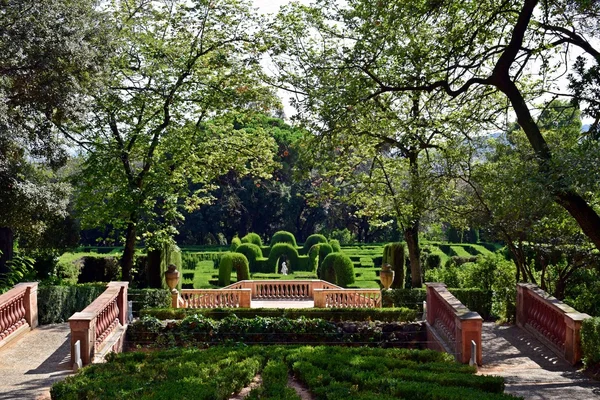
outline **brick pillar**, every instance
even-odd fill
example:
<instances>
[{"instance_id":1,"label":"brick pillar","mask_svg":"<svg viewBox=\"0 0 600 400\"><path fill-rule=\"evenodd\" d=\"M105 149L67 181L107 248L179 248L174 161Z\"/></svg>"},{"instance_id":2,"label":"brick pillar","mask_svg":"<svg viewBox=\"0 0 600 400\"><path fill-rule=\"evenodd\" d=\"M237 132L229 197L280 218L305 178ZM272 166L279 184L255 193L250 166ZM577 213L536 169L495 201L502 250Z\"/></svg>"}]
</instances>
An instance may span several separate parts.
<instances>
[{"instance_id":1,"label":"brick pillar","mask_svg":"<svg viewBox=\"0 0 600 400\"><path fill-rule=\"evenodd\" d=\"M427 318L427 322L433 327L435 321L436 315L436 304L439 300L436 296L437 288L446 288L446 285L442 283L433 283L427 282L426 284L425 282L426 288Z\"/></svg>"},{"instance_id":2,"label":"brick pillar","mask_svg":"<svg viewBox=\"0 0 600 400\"><path fill-rule=\"evenodd\" d=\"M461 347L456 349L460 355L459 361L463 363L469 363L471 356L471 340L475 341L477 349L476 361L478 365L482 365L482 319L477 312L471 312L458 318L457 327L460 327L460 332L457 336L457 344Z\"/></svg>"},{"instance_id":3,"label":"brick pillar","mask_svg":"<svg viewBox=\"0 0 600 400\"><path fill-rule=\"evenodd\" d=\"M527 315L525 311L526 304L526 300L525 300L529 286L528 284L518 283L517 286L516 311L516 323L519 327L523 328L527 321Z\"/></svg>"},{"instance_id":4,"label":"brick pillar","mask_svg":"<svg viewBox=\"0 0 600 400\"><path fill-rule=\"evenodd\" d=\"M87 365L91 363L95 354L96 328L96 314L89 312L78 312L69 318L69 322L71 330L71 366L75 362L74 358L75 350L75 344L79 339L80 343L82 364Z\"/></svg>"},{"instance_id":5,"label":"brick pillar","mask_svg":"<svg viewBox=\"0 0 600 400\"><path fill-rule=\"evenodd\" d=\"M252 289L248 288L244 288L246 289L238 289L240 292L240 308L249 308L251 307L251 303Z\"/></svg>"},{"instance_id":6,"label":"brick pillar","mask_svg":"<svg viewBox=\"0 0 600 400\"><path fill-rule=\"evenodd\" d=\"M127 323L128 311L128 282L111 282L106 286L109 288L117 287L121 289L120 290L117 299L117 304L119 311L118 320L124 327Z\"/></svg>"},{"instance_id":7,"label":"brick pillar","mask_svg":"<svg viewBox=\"0 0 600 400\"><path fill-rule=\"evenodd\" d=\"M37 303L38 283L36 282L29 282L24 284L28 286L25 292L24 304L25 308L25 318L31 329L37 328L38 324L38 307Z\"/></svg>"},{"instance_id":8,"label":"brick pillar","mask_svg":"<svg viewBox=\"0 0 600 400\"><path fill-rule=\"evenodd\" d=\"M179 292L175 289L173 289L172 293L171 291L172 304L172 308L179 308Z\"/></svg>"},{"instance_id":9,"label":"brick pillar","mask_svg":"<svg viewBox=\"0 0 600 400\"><path fill-rule=\"evenodd\" d=\"M565 351L564 355L566 360L571 364L574 365L581 361L581 328L583 320L591 317L587 314L581 313L569 313L565 315L566 330L565 345Z\"/></svg>"},{"instance_id":10,"label":"brick pillar","mask_svg":"<svg viewBox=\"0 0 600 400\"><path fill-rule=\"evenodd\" d=\"M314 307L317 308L325 308L325 299L324 290L326 289L313 289L314 301Z\"/></svg>"}]
</instances>

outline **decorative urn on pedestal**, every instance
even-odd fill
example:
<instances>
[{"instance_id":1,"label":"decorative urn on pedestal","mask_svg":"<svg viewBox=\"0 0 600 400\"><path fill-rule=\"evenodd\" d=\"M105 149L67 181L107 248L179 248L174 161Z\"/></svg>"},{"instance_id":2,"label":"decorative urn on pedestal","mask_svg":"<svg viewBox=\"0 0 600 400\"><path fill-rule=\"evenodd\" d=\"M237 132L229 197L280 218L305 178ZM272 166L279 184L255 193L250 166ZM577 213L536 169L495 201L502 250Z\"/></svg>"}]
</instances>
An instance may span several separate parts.
<instances>
[{"instance_id":1,"label":"decorative urn on pedestal","mask_svg":"<svg viewBox=\"0 0 600 400\"><path fill-rule=\"evenodd\" d=\"M176 291L175 287L176 288L178 284L180 277L180 272L177 270L175 265L171 264L168 267L167 271L165 271L165 278L167 285L169 288L171 292L172 292Z\"/></svg>"},{"instance_id":2,"label":"decorative urn on pedestal","mask_svg":"<svg viewBox=\"0 0 600 400\"><path fill-rule=\"evenodd\" d=\"M394 274L396 273L392 270L392 266L389 264L384 264L381 269L380 274L380 280L385 290L388 290L392 284L394 279Z\"/></svg>"}]
</instances>

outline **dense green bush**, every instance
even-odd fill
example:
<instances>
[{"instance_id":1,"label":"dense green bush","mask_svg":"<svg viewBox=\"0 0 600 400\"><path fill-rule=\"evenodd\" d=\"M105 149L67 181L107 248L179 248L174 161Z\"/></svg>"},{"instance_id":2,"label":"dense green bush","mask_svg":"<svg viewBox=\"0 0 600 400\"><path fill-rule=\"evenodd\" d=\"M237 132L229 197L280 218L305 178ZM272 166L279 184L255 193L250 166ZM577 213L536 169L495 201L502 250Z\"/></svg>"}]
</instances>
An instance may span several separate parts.
<instances>
[{"instance_id":1,"label":"dense green bush","mask_svg":"<svg viewBox=\"0 0 600 400\"><path fill-rule=\"evenodd\" d=\"M333 253L333 250L330 244L326 243L321 243L323 244L319 244L319 254L318 269L320 269L323 261L328 254Z\"/></svg>"},{"instance_id":2,"label":"dense green bush","mask_svg":"<svg viewBox=\"0 0 600 400\"><path fill-rule=\"evenodd\" d=\"M267 271L262 271L260 272L278 273L278 261L283 255L288 261L287 265L288 269L288 273L292 273L296 271L311 271L309 263L309 256L299 256L297 249L292 244L283 242L285 243L277 243L272 246L269 255L267 262L266 260Z\"/></svg>"},{"instance_id":3,"label":"dense green bush","mask_svg":"<svg viewBox=\"0 0 600 400\"><path fill-rule=\"evenodd\" d=\"M236 253L240 253L245 255L249 263L250 272L259 272L256 261L258 259L262 259L263 257L262 252L260 247L252 243L242 243L235 251Z\"/></svg>"},{"instance_id":4,"label":"dense green bush","mask_svg":"<svg viewBox=\"0 0 600 400\"><path fill-rule=\"evenodd\" d=\"M249 264L247 258L243 254L228 252L229 253L224 253L221 259L219 267L219 275L218 282L220 286L226 286L230 284L231 271L235 270L237 274L237 280L248 280L250 276L249 269Z\"/></svg>"},{"instance_id":5,"label":"dense green bush","mask_svg":"<svg viewBox=\"0 0 600 400\"><path fill-rule=\"evenodd\" d=\"M439 254L431 253L433 254L428 254L426 260L426 268L429 269L436 269L441 267L441 257Z\"/></svg>"},{"instance_id":6,"label":"dense green bush","mask_svg":"<svg viewBox=\"0 0 600 400\"><path fill-rule=\"evenodd\" d=\"M342 251L341 246L339 240L335 239L331 239L329 242L330 246L331 245L333 252L340 252Z\"/></svg>"},{"instance_id":7,"label":"dense green bush","mask_svg":"<svg viewBox=\"0 0 600 400\"><path fill-rule=\"evenodd\" d=\"M270 241L272 248L275 244L280 243L288 243L291 245L296 249L297 245L295 237L291 232L285 231L279 231L272 235L271 242Z\"/></svg>"},{"instance_id":8,"label":"dense green bush","mask_svg":"<svg viewBox=\"0 0 600 400\"><path fill-rule=\"evenodd\" d=\"M230 248L229 250L232 252L235 252L236 250L242 243L241 239L237 236L234 236L231 241Z\"/></svg>"},{"instance_id":9,"label":"dense green bush","mask_svg":"<svg viewBox=\"0 0 600 400\"><path fill-rule=\"evenodd\" d=\"M132 309L134 317L138 316L140 311L149 308L155 308L170 307L172 302L171 295L169 291L165 289L128 289L128 300L132 301Z\"/></svg>"},{"instance_id":10,"label":"dense green bush","mask_svg":"<svg viewBox=\"0 0 600 400\"><path fill-rule=\"evenodd\" d=\"M583 321L581 332L582 360L588 368L600 364L600 317L595 317L593 318L589 318Z\"/></svg>"},{"instance_id":11,"label":"dense green bush","mask_svg":"<svg viewBox=\"0 0 600 400\"><path fill-rule=\"evenodd\" d=\"M241 240L242 243L251 243L256 245L260 247L263 245L262 240L258 234L254 233L251 232L244 236Z\"/></svg>"},{"instance_id":12,"label":"dense green bush","mask_svg":"<svg viewBox=\"0 0 600 400\"><path fill-rule=\"evenodd\" d=\"M82 284L66 286L40 286L38 289L38 313L39 323L43 325L48 324L65 322L76 312L81 311L106 290L106 284L101 283L95 284Z\"/></svg>"},{"instance_id":13,"label":"dense green bush","mask_svg":"<svg viewBox=\"0 0 600 400\"><path fill-rule=\"evenodd\" d=\"M405 277L405 249L403 243L389 243L384 246L382 261L383 264L388 264L392 266L392 270L395 272L393 281L391 288L395 289L404 287Z\"/></svg>"},{"instance_id":14,"label":"dense green bush","mask_svg":"<svg viewBox=\"0 0 600 400\"><path fill-rule=\"evenodd\" d=\"M307 255L312 246L322 243L327 243L327 239L324 235L318 234L313 234L308 237L304 243L302 250L302 254Z\"/></svg>"},{"instance_id":15,"label":"dense green bush","mask_svg":"<svg viewBox=\"0 0 600 400\"><path fill-rule=\"evenodd\" d=\"M262 373L262 384L251 391L249 395L244 399L248 400L301 400L301 398L294 389L288 386L288 379L289 372L288 367L281 357L273 360L268 361Z\"/></svg>"},{"instance_id":16,"label":"dense green bush","mask_svg":"<svg viewBox=\"0 0 600 400\"><path fill-rule=\"evenodd\" d=\"M321 266L319 275L322 279L342 287L346 287L355 282L355 277L354 266L350 258L346 255L342 253L330 253L325 258Z\"/></svg>"},{"instance_id":17,"label":"dense green bush","mask_svg":"<svg viewBox=\"0 0 600 400\"><path fill-rule=\"evenodd\" d=\"M168 289L164 278L164 274L167 270L168 266L172 264L176 266L178 270L181 270L183 265L181 249L176 245L171 243L165 243L157 249L148 251L145 265L139 265L140 270L136 277L136 281L138 287L161 288Z\"/></svg>"},{"instance_id":18,"label":"dense green bush","mask_svg":"<svg viewBox=\"0 0 600 400\"><path fill-rule=\"evenodd\" d=\"M81 260L82 266L78 279L78 283L104 282L117 281L120 275L120 270L118 260L114 257L97 256L89 255L91 256L86 256Z\"/></svg>"},{"instance_id":19,"label":"dense green bush","mask_svg":"<svg viewBox=\"0 0 600 400\"><path fill-rule=\"evenodd\" d=\"M366 308L353 309L335 308L325 308L327 309L313 308L290 309L276 308L272 309L266 308L241 308L233 309L229 308L211 309L184 309L162 308L150 308L142 310L139 315L143 316L154 317L162 320L169 319L182 319L189 315L198 314L210 319L219 320L232 315L242 318L269 317L283 317L291 319L306 318L317 318L329 321L372 321L405 322L414 321L418 315L415 309L405 308L378 308L374 309Z\"/></svg>"},{"instance_id":20,"label":"dense green bush","mask_svg":"<svg viewBox=\"0 0 600 400\"><path fill-rule=\"evenodd\" d=\"M320 258L319 256L320 250L320 246L321 245L317 244L311 247L308 253L310 272L315 273L317 272Z\"/></svg>"}]
</instances>

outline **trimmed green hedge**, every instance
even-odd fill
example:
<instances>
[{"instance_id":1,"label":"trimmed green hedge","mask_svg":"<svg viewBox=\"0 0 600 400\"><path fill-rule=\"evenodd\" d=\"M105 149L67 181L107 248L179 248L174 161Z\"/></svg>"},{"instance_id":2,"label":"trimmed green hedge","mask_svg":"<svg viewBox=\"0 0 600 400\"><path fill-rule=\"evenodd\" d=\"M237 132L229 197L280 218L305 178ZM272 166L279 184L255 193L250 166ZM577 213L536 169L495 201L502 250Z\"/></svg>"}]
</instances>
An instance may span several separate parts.
<instances>
[{"instance_id":1,"label":"trimmed green hedge","mask_svg":"<svg viewBox=\"0 0 600 400\"><path fill-rule=\"evenodd\" d=\"M584 320L582 325L581 334L582 358L587 368L600 364L600 317L592 317Z\"/></svg>"},{"instance_id":2,"label":"trimmed green hedge","mask_svg":"<svg viewBox=\"0 0 600 400\"><path fill-rule=\"evenodd\" d=\"M355 279L354 265L349 257L342 253L330 253L325 258L321 266L319 276L324 280L342 287L346 287L351 284L354 283Z\"/></svg>"},{"instance_id":3,"label":"trimmed green hedge","mask_svg":"<svg viewBox=\"0 0 600 400\"><path fill-rule=\"evenodd\" d=\"M316 308L288 309L274 308L241 308L233 309L229 308L207 309L184 309L162 308L149 308L141 311L140 316L154 317L161 320L172 319L182 319L189 315L202 315L209 319L219 320L234 315L239 318L272 317L283 317L291 319L306 318L317 318L329 321L372 321L405 322L414 321L417 317L418 312L416 310L407 308L389 308L377 309L359 308L355 309L329 308L322 309Z\"/></svg>"},{"instance_id":4,"label":"trimmed green hedge","mask_svg":"<svg viewBox=\"0 0 600 400\"><path fill-rule=\"evenodd\" d=\"M323 243L327 243L327 239L324 235L318 234L313 234L308 237L305 242L302 249L302 254L306 255L312 247L313 246L317 244Z\"/></svg>"},{"instance_id":5,"label":"trimmed green hedge","mask_svg":"<svg viewBox=\"0 0 600 400\"><path fill-rule=\"evenodd\" d=\"M250 276L248 259L242 253L232 253L231 252L223 254L219 266L219 275L218 282L220 286L226 286L230 284L231 277L231 273L234 269L237 274L237 280L248 280Z\"/></svg>"},{"instance_id":6,"label":"trimmed green hedge","mask_svg":"<svg viewBox=\"0 0 600 400\"><path fill-rule=\"evenodd\" d=\"M251 232L250 232L241 239L242 244L243 243L250 243L254 244L258 246L262 246L262 240L258 234Z\"/></svg>"},{"instance_id":7,"label":"trimmed green hedge","mask_svg":"<svg viewBox=\"0 0 600 400\"><path fill-rule=\"evenodd\" d=\"M318 269L320 269L323 261L326 257L328 254L333 253L333 250L330 244L326 243L321 243L323 244L319 244L319 254Z\"/></svg>"},{"instance_id":8,"label":"trimmed green hedge","mask_svg":"<svg viewBox=\"0 0 600 400\"><path fill-rule=\"evenodd\" d=\"M236 251L234 252L243 254L247 259L249 264L249 268L250 272L261 272L256 269L258 269L256 259L262 259L263 255L260 247L252 243L244 243L237 247Z\"/></svg>"},{"instance_id":9,"label":"trimmed green hedge","mask_svg":"<svg viewBox=\"0 0 600 400\"><path fill-rule=\"evenodd\" d=\"M405 249L403 243L389 243L384 246L382 261L382 265L387 264L391 265L394 272L394 279L391 286L392 289L399 289L404 288L405 276Z\"/></svg>"},{"instance_id":10,"label":"trimmed green hedge","mask_svg":"<svg viewBox=\"0 0 600 400\"><path fill-rule=\"evenodd\" d=\"M237 236L234 236L231 241L230 248L229 250L232 252L235 252L236 250L242 243L241 239Z\"/></svg>"},{"instance_id":11,"label":"trimmed green hedge","mask_svg":"<svg viewBox=\"0 0 600 400\"><path fill-rule=\"evenodd\" d=\"M331 239L329 242L329 243L332 248L333 252L340 252L342 251L341 246L339 240L335 239Z\"/></svg>"},{"instance_id":12,"label":"trimmed green hedge","mask_svg":"<svg viewBox=\"0 0 600 400\"><path fill-rule=\"evenodd\" d=\"M297 246L297 243L295 237L291 232L285 231L279 231L272 235L271 242L270 241L272 248L275 244L280 243L287 243L291 244L294 248L294 250Z\"/></svg>"},{"instance_id":13,"label":"trimmed green hedge","mask_svg":"<svg viewBox=\"0 0 600 400\"><path fill-rule=\"evenodd\" d=\"M448 290L463 304L470 310L477 312L485 319L491 318L492 296L494 292L477 288L464 289L460 288L449 288ZM423 311L422 305L426 298L426 288L417 288L415 289L394 289L387 291L383 291L383 304L392 304L396 307L405 307L421 311Z\"/></svg>"},{"instance_id":14,"label":"trimmed green hedge","mask_svg":"<svg viewBox=\"0 0 600 400\"><path fill-rule=\"evenodd\" d=\"M133 316L135 317L139 315L140 311L149 308L166 307L170 307L172 302L171 293L166 289L128 289L128 300L132 301L132 306Z\"/></svg>"}]
</instances>

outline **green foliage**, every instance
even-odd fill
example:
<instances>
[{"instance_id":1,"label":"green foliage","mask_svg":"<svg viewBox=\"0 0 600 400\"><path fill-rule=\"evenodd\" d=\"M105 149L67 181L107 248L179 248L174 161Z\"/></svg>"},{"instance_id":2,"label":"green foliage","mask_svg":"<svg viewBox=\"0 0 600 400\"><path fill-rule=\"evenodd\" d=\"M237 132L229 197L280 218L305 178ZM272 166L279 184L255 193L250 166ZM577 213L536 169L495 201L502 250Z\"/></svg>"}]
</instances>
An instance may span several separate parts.
<instances>
[{"instance_id":1,"label":"green foliage","mask_svg":"<svg viewBox=\"0 0 600 400\"><path fill-rule=\"evenodd\" d=\"M349 321L371 321L404 322L414 321L417 316L417 311L411 306L407 307L374 309L364 308L353 309L335 308L322 309L314 308L291 309L277 308L271 309L265 308L235 309L227 308L205 309L179 309L167 308L145 309L140 312L140 316L145 316L157 318L161 320L172 319L183 319L187 316L192 315L200 315L213 320L219 320L234 315L239 318L272 317L280 317L295 320L301 318L316 318L334 322Z\"/></svg>"},{"instance_id":2,"label":"green foliage","mask_svg":"<svg viewBox=\"0 0 600 400\"><path fill-rule=\"evenodd\" d=\"M392 284L391 288L403 288L405 280L405 249L403 243L389 243L384 246L382 264L389 264L392 266L392 270L395 271L394 280Z\"/></svg>"},{"instance_id":3,"label":"green foliage","mask_svg":"<svg viewBox=\"0 0 600 400\"><path fill-rule=\"evenodd\" d=\"M262 240L258 234L251 232L247 234L241 239L242 244L243 243L250 243L260 247L263 245Z\"/></svg>"},{"instance_id":4,"label":"green foliage","mask_svg":"<svg viewBox=\"0 0 600 400\"><path fill-rule=\"evenodd\" d=\"M354 283L355 279L354 264L348 256L342 253L330 253L325 258L320 268L319 275L322 279L345 288L346 287Z\"/></svg>"},{"instance_id":5,"label":"green foliage","mask_svg":"<svg viewBox=\"0 0 600 400\"><path fill-rule=\"evenodd\" d=\"M78 283L107 282L119 280L120 273L118 260L116 258L99 255L90 255L82 258L81 261L82 266L78 278Z\"/></svg>"},{"instance_id":6,"label":"green foliage","mask_svg":"<svg viewBox=\"0 0 600 400\"><path fill-rule=\"evenodd\" d=\"M308 254L308 253L312 246L321 243L327 243L327 240L325 236L320 234L311 234L306 240L303 246L302 250L302 254Z\"/></svg>"},{"instance_id":7,"label":"green foliage","mask_svg":"<svg viewBox=\"0 0 600 400\"><path fill-rule=\"evenodd\" d=\"M242 242L238 236L236 236L232 238L229 251L230 250L231 252L235 252L238 247L242 244ZM260 237L259 238L260 240Z\"/></svg>"},{"instance_id":8,"label":"green foliage","mask_svg":"<svg viewBox=\"0 0 600 400\"><path fill-rule=\"evenodd\" d=\"M82 311L87 306L106 290L106 284L83 284L81 285L59 286L40 286L38 289L38 315L40 324L48 324L65 322L76 312Z\"/></svg>"},{"instance_id":9,"label":"green foliage","mask_svg":"<svg viewBox=\"0 0 600 400\"><path fill-rule=\"evenodd\" d=\"M258 245L251 243L244 243L237 247L238 248L234 251L245 255L249 263L250 272L258 272L260 271L257 265L256 260L264 258L261 249Z\"/></svg>"},{"instance_id":10,"label":"green foliage","mask_svg":"<svg viewBox=\"0 0 600 400\"><path fill-rule=\"evenodd\" d=\"M278 260L283 256L287 258L288 262L288 273L298 270L302 270L309 271L308 261L308 257L304 255L303 261L303 265L300 265L299 259L300 257L295 246L287 242L279 242L272 245L266 265L267 271L278 273Z\"/></svg>"},{"instance_id":11,"label":"green foliage","mask_svg":"<svg viewBox=\"0 0 600 400\"><path fill-rule=\"evenodd\" d=\"M588 368L600 364L600 317L592 317L584 320L582 325L581 334L582 360Z\"/></svg>"},{"instance_id":12,"label":"green foliage","mask_svg":"<svg viewBox=\"0 0 600 400\"><path fill-rule=\"evenodd\" d=\"M34 269L34 260L28 257L16 255L11 260L7 262L8 272L0 275L0 293L8 290L18 283L35 278L36 273Z\"/></svg>"},{"instance_id":13,"label":"green foliage","mask_svg":"<svg viewBox=\"0 0 600 400\"><path fill-rule=\"evenodd\" d=\"M317 244L312 246L308 252L309 261L310 269L311 272L316 273L318 269L319 263L320 244Z\"/></svg>"},{"instance_id":14,"label":"green foliage","mask_svg":"<svg viewBox=\"0 0 600 400\"><path fill-rule=\"evenodd\" d=\"M319 262L318 267L320 270L323 261L326 257L328 254L333 253L333 250L331 245L327 243L323 243L319 245Z\"/></svg>"},{"instance_id":15,"label":"green foliage","mask_svg":"<svg viewBox=\"0 0 600 400\"><path fill-rule=\"evenodd\" d=\"M237 280L248 280L250 275L249 268L249 264L247 259L242 253L233 253L229 252L224 254L221 258L219 266L219 281L218 279L219 286L226 286L230 284L231 274L234 269L237 274Z\"/></svg>"},{"instance_id":16,"label":"green foliage","mask_svg":"<svg viewBox=\"0 0 600 400\"><path fill-rule=\"evenodd\" d=\"M294 235L291 233L287 231L279 231L274 234L273 235L271 239L271 245L272 247L276 244L279 243L287 243L296 248L297 246L296 240Z\"/></svg>"},{"instance_id":17,"label":"green foliage","mask_svg":"<svg viewBox=\"0 0 600 400\"><path fill-rule=\"evenodd\" d=\"M354 243L355 239L354 234L347 228L342 229L344 230L333 230L329 235L330 241L333 240L338 240L340 244L346 245Z\"/></svg>"},{"instance_id":18,"label":"green foliage","mask_svg":"<svg viewBox=\"0 0 600 400\"><path fill-rule=\"evenodd\" d=\"M273 360L269 360L262 372L262 385L252 390L245 400L301 400L301 398L294 389L288 386L288 376L289 374L288 367L282 359L277 359Z\"/></svg>"},{"instance_id":19,"label":"green foliage","mask_svg":"<svg viewBox=\"0 0 600 400\"><path fill-rule=\"evenodd\" d=\"M331 239L329 242L330 246L331 245L333 252L340 252L342 251L340 243L340 241L336 239Z\"/></svg>"},{"instance_id":20,"label":"green foliage","mask_svg":"<svg viewBox=\"0 0 600 400\"><path fill-rule=\"evenodd\" d=\"M149 308L153 308L170 307L172 302L171 294L168 290L162 289L128 289L128 300L132 301L132 309L134 317L139 315L139 311Z\"/></svg>"}]
</instances>

